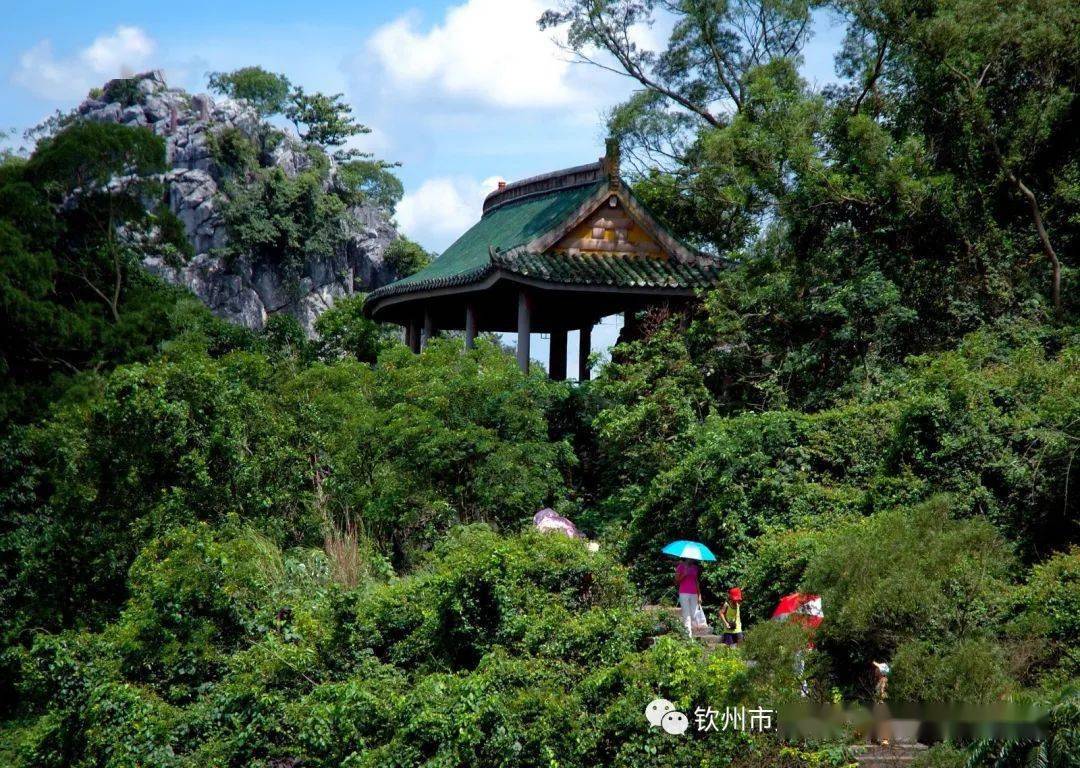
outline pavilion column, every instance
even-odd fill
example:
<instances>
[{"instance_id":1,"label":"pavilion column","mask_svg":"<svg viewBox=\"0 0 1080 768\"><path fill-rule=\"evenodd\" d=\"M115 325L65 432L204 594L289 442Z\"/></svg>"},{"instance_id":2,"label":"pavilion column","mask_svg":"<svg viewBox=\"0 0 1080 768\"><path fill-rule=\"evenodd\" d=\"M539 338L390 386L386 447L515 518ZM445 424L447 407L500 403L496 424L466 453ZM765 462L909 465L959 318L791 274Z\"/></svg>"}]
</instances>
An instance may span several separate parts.
<instances>
[{"instance_id":1,"label":"pavilion column","mask_svg":"<svg viewBox=\"0 0 1080 768\"><path fill-rule=\"evenodd\" d=\"M591 353L591 340L592 324L588 324L580 329L578 360L579 371L578 376L578 381L588 381L591 375L589 364L589 357Z\"/></svg>"},{"instance_id":2,"label":"pavilion column","mask_svg":"<svg viewBox=\"0 0 1080 768\"><path fill-rule=\"evenodd\" d=\"M420 349L420 323L415 319L410 319L406 327L406 342L409 349L414 353L419 353Z\"/></svg>"},{"instance_id":3,"label":"pavilion column","mask_svg":"<svg viewBox=\"0 0 1080 768\"><path fill-rule=\"evenodd\" d=\"M471 302L467 302L465 310L465 343L466 349L473 349L475 346L475 340L477 333L477 316L475 304Z\"/></svg>"},{"instance_id":4,"label":"pavilion column","mask_svg":"<svg viewBox=\"0 0 1080 768\"><path fill-rule=\"evenodd\" d=\"M520 291L518 298L517 333L517 361L520 369L525 373L529 372L530 354L530 345L532 301L529 295L524 291Z\"/></svg>"},{"instance_id":5,"label":"pavilion column","mask_svg":"<svg viewBox=\"0 0 1080 768\"><path fill-rule=\"evenodd\" d=\"M550 335L550 340L549 375L553 380L561 381L566 379L567 361L567 330L553 330Z\"/></svg>"},{"instance_id":6,"label":"pavilion column","mask_svg":"<svg viewBox=\"0 0 1080 768\"><path fill-rule=\"evenodd\" d=\"M624 327L626 340L632 340L636 338L638 333L638 328L637 315L635 310L626 310L624 313Z\"/></svg>"},{"instance_id":7,"label":"pavilion column","mask_svg":"<svg viewBox=\"0 0 1080 768\"><path fill-rule=\"evenodd\" d=\"M430 310L426 309L425 308L423 320L423 334L421 348L426 348L427 345L435 335L435 331L434 322Z\"/></svg>"}]
</instances>

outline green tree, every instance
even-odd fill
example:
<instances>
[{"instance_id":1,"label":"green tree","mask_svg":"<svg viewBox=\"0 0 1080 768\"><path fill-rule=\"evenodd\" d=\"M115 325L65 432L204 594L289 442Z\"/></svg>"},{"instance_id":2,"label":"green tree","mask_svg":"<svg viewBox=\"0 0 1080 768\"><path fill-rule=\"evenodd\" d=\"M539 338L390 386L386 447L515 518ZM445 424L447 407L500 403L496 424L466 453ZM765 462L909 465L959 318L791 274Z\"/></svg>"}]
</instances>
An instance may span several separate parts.
<instances>
[{"instance_id":1,"label":"green tree","mask_svg":"<svg viewBox=\"0 0 1080 768\"><path fill-rule=\"evenodd\" d=\"M590 395L597 401L590 426L596 442L588 447L595 455L598 492L601 498L611 496L611 504L623 508L623 515L653 478L671 468L684 450L692 429L707 414L709 401L700 372L690 360L677 318L662 320L659 327L644 339L618 345L613 351L610 363L604 366L590 390Z\"/></svg>"},{"instance_id":2,"label":"green tree","mask_svg":"<svg viewBox=\"0 0 1080 768\"><path fill-rule=\"evenodd\" d=\"M229 72L213 72L208 74L208 87L213 92L249 102L256 110L260 116L268 116L282 113L286 106L291 90L291 83L284 75L269 72L258 66L248 66Z\"/></svg>"},{"instance_id":3,"label":"green tree","mask_svg":"<svg viewBox=\"0 0 1080 768\"><path fill-rule=\"evenodd\" d=\"M740 0L720 3L701 0L661 4L674 25L662 51L641 48L633 31L637 25L655 25L658 4L624 0L567 0L558 7L544 12L539 21L540 28L566 27L568 49L578 61L612 70L635 81L641 90L609 114L608 130L619 142L635 174L641 178L643 196L666 218L688 225L679 233L722 250L740 246L751 227L754 211L747 208L746 193L729 163L717 168L704 158L702 142L712 131L723 129L748 106L755 71L784 61L796 61L809 35L810 12L816 3L804 1ZM595 51L602 51L613 63L597 58Z\"/></svg>"},{"instance_id":4,"label":"green tree","mask_svg":"<svg viewBox=\"0 0 1080 768\"><path fill-rule=\"evenodd\" d=\"M355 135L369 133L370 129L356 122L352 116L350 107L342 101L343 94L326 95L318 92L309 94L300 87L296 87L290 95L288 104L285 109L285 116L292 122L303 141L325 147L339 147L350 137Z\"/></svg>"},{"instance_id":5,"label":"green tree","mask_svg":"<svg viewBox=\"0 0 1080 768\"><path fill-rule=\"evenodd\" d=\"M824 407L838 391L846 394L875 385L908 355L946 346L993 318L1039 319L1046 305L1067 316L1070 310L1068 253L1077 233L1076 132L1069 130L1076 86L1075 6L1043 2L1012 6L1005 12L987 0L885 3L852 1L838 4L850 27L837 63L841 82L815 94L797 77L796 66L812 3L666 3L676 25L662 51L646 51L634 44L633 25L647 23L658 5L632 2L570 2L544 15L541 25L566 25L569 46L584 58L599 48L611 56L614 68L636 80L644 88L609 116L609 130L621 140L637 192L667 225L691 242L727 257L731 269L710 308L718 324L707 328L694 352L715 395L737 408L746 404ZM760 23L739 23L744 14Z\"/></svg>"},{"instance_id":6,"label":"green tree","mask_svg":"<svg viewBox=\"0 0 1080 768\"><path fill-rule=\"evenodd\" d=\"M989 639L1008 602L1009 575L1014 563L1007 544L987 521L976 518L960 520L950 518L946 499L937 498L917 508L886 511L830 531L808 564L802 584L804 591L821 594L828 619L819 630L821 650L832 657L836 676L850 685L857 684L872 660L891 657L895 652L911 670L908 693L918 690L918 674L937 679L938 694L945 695L966 676L957 672L956 660L970 656L971 649L948 648L944 660L927 649L942 649L957 641ZM977 660L985 668L1004 666L999 659ZM904 645L915 640L929 642L930 646ZM993 646L987 652L993 657L1001 652Z\"/></svg>"},{"instance_id":7,"label":"green tree","mask_svg":"<svg viewBox=\"0 0 1080 768\"><path fill-rule=\"evenodd\" d=\"M346 214L344 203L337 196L326 193L323 187L323 175L317 170L306 171L290 178L282 169L275 167L257 176L251 183L229 186L230 198L222 213L230 232L228 251L233 258L247 257L266 260L281 265L290 278L298 280L306 259L311 255L329 256L343 245L345 236L341 221Z\"/></svg>"},{"instance_id":8,"label":"green tree","mask_svg":"<svg viewBox=\"0 0 1080 768\"><path fill-rule=\"evenodd\" d=\"M329 362L345 355L351 355L361 362L374 363L381 353L400 337L394 327L376 323L363 314L364 295L356 295L339 299L316 319L315 328L319 338L320 355Z\"/></svg>"},{"instance_id":9,"label":"green tree","mask_svg":"<svg viewBox=\"0 0 1080 768\"><path fill-rule=\"evenodd\" d=\"M986 0L950 0L934 4L929 14L908 3L849 2L843 6L851 15L848 51L862 52L862 78L870 90L895 94L895 113L903 130L921 133L933 142L939 165L964 179L966 190L956 201L967 225L961 235L968 253L989 261L993 247L978 230L979 222L990 216L1022 241L1007 248L1009 260L1018 265L1035 252L1042 255L1052 305L1059 314L1063 311L1061 250L1074 242L1076 201L1066 180L1074 172L1077 146L1072 114L1080 67L1080 47L1073 32L1080 18L1075 4L1041 1L1018 3L1005 8ZM854 111L879 109L880 100L851 99L849 89L847 102ZM879 51L880 56L866 56L867 48Z\"/></svg>"},{"instance_id":10,"label":"green tree","mask_svg":"<svg viewBox=\"0 0 1080 768\"><path fill-rule=\"evenodd\" d=\"M1004 645L987 638L954 640L950 638L943 641L908 640L898 647L891 661L892 672L889 683L889 696L898 702L990 704L1000 700L1016 688L1010 676Z\"/></svg>"},{"instance_id":11,"label":"green tree","mask_svg":"<svg viewBox=\"0 0 1080 768\"><path fill-rule=\"evenodd\" d=\"M383 256L386 264L390 266L393 272L399 279L417 272L431 263L432 256L417 243L403 236L400 236L387 245Z\"/></svg>"},{"instance_id":12,"label":"green tree","mask_svg":"<svg viewBox=\"0 0 1080 768\"><path fill-rule=\"evenodd\" d=\"M724 112L716 110L716 103L741 109L746 93L746 78L750 71L777 58L796 58L807 38L812 3L749 0L721 4L694 0L666 6L674 17L674 27L665 50L659 53L641 48L630 30L637 24L653 24L654 5L627 0L569 0L562 8L545 12L539 21L541 29L564 25L568 27L568 46L582 62L596 63L590 58L590 45L611 54L617 70L635 80L640 86L695 116L705 124L720 128L726 121Z\"/></svg>"},{"instance_id":13,"label":"green tree","mask_svg":"<svg viewBox=\"0 0 1080 768\"><path fill-rule=\"evenodd\" d=\"M350 204L371 204L392 212L403 195L403 185L390 169L397 165L381 161L366 159L353 159L338 165L334 179L335 185L341 189Z\"/></svg>"},{"instance_id":14,"label":"green tree","mask_svg":"<svg viewBox=\"0 0 1080 768\"><path fill-rule=\"evenodd\" d=\"M84 376L126 360L145 359L161 341L179 332L176 308L195 299L148 276L138 265L149 252L179 262L191 253L179 222L164 205L148 210L145 201L157 199L162 191L151 175L164 169L164 141L147 130L109 124L75 122L41 143L28 161L12 160L0 165L0 236L4 241L4 259L0 260L0 282L5 298L1 311L8 333L0 353L3 360L4 419L19 412L54 384L73 376ZM204 322L187 313L184 321Z\"/></svg>"}]
</instances>

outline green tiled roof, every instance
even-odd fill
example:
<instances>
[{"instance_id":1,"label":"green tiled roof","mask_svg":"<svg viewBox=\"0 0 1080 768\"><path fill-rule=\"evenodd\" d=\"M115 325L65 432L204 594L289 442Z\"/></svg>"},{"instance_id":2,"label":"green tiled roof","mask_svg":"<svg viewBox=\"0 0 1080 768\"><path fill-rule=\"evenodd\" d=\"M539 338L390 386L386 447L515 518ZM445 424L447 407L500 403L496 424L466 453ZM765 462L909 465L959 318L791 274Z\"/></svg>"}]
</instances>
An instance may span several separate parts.
<instances>
[{"instance_id":1,"label":"green tiled roof","mask_svg":"<svg viewBox=\"0 0 1080 768\"><path fill-rule=\"evenodd\" d=\"M522 251L496 254L494 260L498 266L523 276L532 277L555 283L601 285L624 287L663 288L702 287L713 284L720 274L720 265L697 265L680 263L672 259L663 259L637 254L602 254L530 253Z\"/></svg>"},{"instance_id":2,"label":"green tiled roof","mask_svg":"<svg viewBox=\"0 0 1080 768\"><path fill-rule=\"evenodd\" d=\"M652 288L698 288L714 284L720 272L720 264L681 262L673 258L659 258L633 254L604 254L528 253L523 246L561 225L608 181L595 175L582 183L549 191L532 192L536 187L521 189L526 195L490 205L482 218L427 267L414 274L371 292L367 302L400 294L473 284L497 269L553 283ZM547 180L551 176L591 170L586 166L517 183L508 189Z\"/></svg>"},{"instance_id":3,"label":"green tiled roof","mask_svg":"<svg viewBox=\"0 0 1080 768\"><path fill-rule=\"evenodd\" d=\"M466 284L480 278L492 268L491 250L506 251L530 241L562 223L565 219L599 189L600 182L587 185L554 191L498 207L485 215L427 267L414 274L370 293L369 298L440 287Z\"/></svg>"}]
</instances>

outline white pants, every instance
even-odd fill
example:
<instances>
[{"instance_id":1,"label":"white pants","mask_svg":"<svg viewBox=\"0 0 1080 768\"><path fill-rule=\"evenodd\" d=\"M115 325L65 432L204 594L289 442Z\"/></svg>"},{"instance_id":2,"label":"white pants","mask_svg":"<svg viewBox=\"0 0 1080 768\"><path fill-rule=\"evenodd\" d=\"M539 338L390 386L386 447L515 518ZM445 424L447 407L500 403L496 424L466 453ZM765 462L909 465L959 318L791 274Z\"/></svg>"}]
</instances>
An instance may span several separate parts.
<instances>
[{"instance_id":1,"label":"white pants","mask_svg":"<svg viewBox=\"0 0 1080 768\"><path fill-rule=\"evenodd\" d=\"M698 607L698 598L697 594L679 593L679 599L680 611L682 621L689 637L693 637L693 619Z\"/></svg>"}]
</instances>

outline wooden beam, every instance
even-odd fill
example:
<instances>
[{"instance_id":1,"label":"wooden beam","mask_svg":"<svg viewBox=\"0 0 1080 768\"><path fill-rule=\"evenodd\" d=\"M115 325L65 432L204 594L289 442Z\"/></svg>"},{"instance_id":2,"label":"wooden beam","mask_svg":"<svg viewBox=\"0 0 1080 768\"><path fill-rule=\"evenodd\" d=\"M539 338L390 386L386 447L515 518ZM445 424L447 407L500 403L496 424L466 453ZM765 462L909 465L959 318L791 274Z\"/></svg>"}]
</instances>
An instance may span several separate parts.
<instances>
[{"instance_id":1,"label":"wooden beam","mask_svg":"<svg viewBox=\"0 0 1080 768\"><path fill-rule=\"evenodd\" d=\"M561 381L566 380L567 360L567 330L556 330L551 332L550 337L550 352L548 369L550 378L554 380Z\"/></svg>"},{"instance_id":2,"label":"wooden beam","mask_svg":"<svg viewBox=\"0 0 1080 768\"><path fill-rule=\"evenodd\" d=\"M530 343L532 302L528 292L520 291L518 295L517 338L517 360L519 367L524 373L528 373L530 360Z\"/></svg>"},{"instance_id":3,"label":"wooden beam","mask_svg":"<svg viewBox=\"0 0 1080 768\"><path fill-rule=\"evenodd\" d=\"M475 346L475 340L477 332L477 316L475 304L467 301L465 311L465 345L467 349L473 349Z\"/></svg>"},{"instance_id":4,"label":"wooden beam","mask_svg":"<svg viewBox=\"0 0 1080 768\"><path fill-rule=\"evenodd\" d=\"M580 337L579 341L578 360L579 369L578 378L579 381L589 381L591 374L589 366L589 357L591 353L591 341L592 323L581 328L579 333Z\"/></svg>"},{"instance_id":5,"label":"wooden beam","mask_svg":"<svg viewBox=\"0 0 1080 768\"><path fill-rule=\"evenodd\" d=\"M573 293L633 296L644 301L654 301L661 298L693 298L698 291L694 287L637 287L597 284L554 283L541 279L527 277L501 269L495 269L485 279L468 286L455 286L386 296L365 303L365 312L369 317L385 322L401 322L395 318L383 316L383 310L404 304L411 305L406 311L413 311L412 306L419 306L428 300L449 297L460 299L467 295L482 301L485 292L497 283L505 281L520 286L532 287L539 291L556 291L562 293ZM505 331L512 332L514 327L507 327Z\"/></svg>"}]
</instances>

